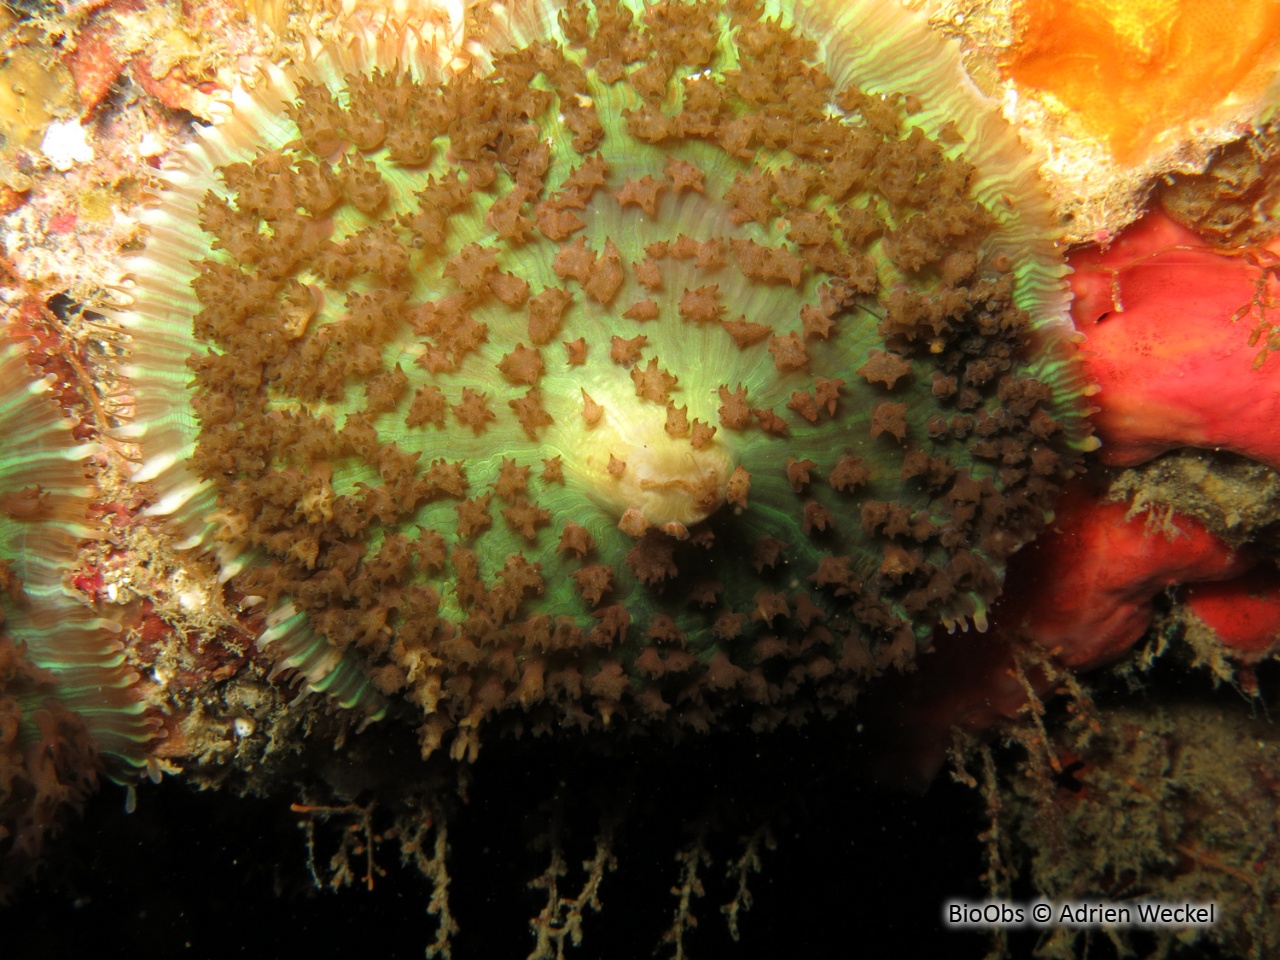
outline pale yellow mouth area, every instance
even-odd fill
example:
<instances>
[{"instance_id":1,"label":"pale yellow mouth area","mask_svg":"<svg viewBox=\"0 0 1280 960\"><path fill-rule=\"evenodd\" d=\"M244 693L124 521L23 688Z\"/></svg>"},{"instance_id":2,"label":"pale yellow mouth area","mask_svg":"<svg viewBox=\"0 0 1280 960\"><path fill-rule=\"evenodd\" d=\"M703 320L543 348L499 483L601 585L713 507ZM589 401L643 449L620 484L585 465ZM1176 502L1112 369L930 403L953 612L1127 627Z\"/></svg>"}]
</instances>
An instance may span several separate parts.
<instances>
[{"instance_id":1,"label":"pale yellow mouth area","mask_svg":"<svg viewBox=\"0 0 1280 960\"><path fill-rule=\"evenodd\" d=\"M636 521L636 511L650 525L680 536L681 530L708 517L726 501L730 478L736 465L728 446L717 438L697 450L686 436L673 437L667 432L665 412L654 404L639 402L633 397L611 403L604 397L588 416L574 417L571 440L562 446L566 479L579 485L589 498L612 515Z\"/></svg>"}]
</instances>

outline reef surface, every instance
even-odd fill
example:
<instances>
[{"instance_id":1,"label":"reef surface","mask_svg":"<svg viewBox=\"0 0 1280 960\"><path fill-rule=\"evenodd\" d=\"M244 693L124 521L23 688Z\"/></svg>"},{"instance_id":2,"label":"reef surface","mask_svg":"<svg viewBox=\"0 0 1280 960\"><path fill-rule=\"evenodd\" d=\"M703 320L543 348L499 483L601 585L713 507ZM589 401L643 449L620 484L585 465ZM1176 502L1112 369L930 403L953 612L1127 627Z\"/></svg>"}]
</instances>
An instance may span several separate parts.
<instances>
[{"instance_id":1,"label":"reef surface","mask_svg":"<svg viewBox=\"0 0 1280 960\"><path fill-rule=\"evenodd\" d=\"M1212 897L1240 908L1194 944L1245 957L1273 947L1271 856L1239 830L1273 807L1266 725L1246 718L1275 699L1273 384L1276 161L1266 110L1267 43L1253 47L1228 149L1220 132L1189 145L1176 117L1150 162L1115 153L1129 201L1108 208L1051 169L1052 205L1036 181L1036 163L1077 136L1011 107L1013 91L1044 97L1020 70L1051 21L1026 29L1027 58L989 56L1004 7L902 14L893 6L697 4L491 8L111 3L10 12L4 73L25 91L5 114L2 189L8 401L1 530L9 591L0 706L0 881L16 886L40 859L55 858L19 899L56 915L65 888L90 890L95 926L110 932L130 902L65 859L86 857L99 875L130 859L114 840L51 842L89 801L89 824L163 848L146 897L280 912L285 937L339 938L302 902L265 892L362 886L330 901L382 927L412 902L411 952L555 955L639 940L673 954L823 949L853 902L866 944L917 938L979 955L989 936L938 928L943 898ZM1111 933L989 934L1011 955L1071 956L1110 941ZM232 819L220 851L183 834L181 818ZM210 919L164 931L212 947L238 937ZM864 782L867 772L935 784L921 801ZM1116 941L1155 956L1178 938L1120 930ZM263 892L229 902L213 891L253 876ZM1221 788L1248 817L1202 815ZM1074 303L1058 240L1097 238L1072 252ZM1147 195L1150 175L1204 164ZM1095 458L1084 415L1092 405L1105 446ZM257 866L198 878L223 856Z\"/></svg>"}]
</instances>

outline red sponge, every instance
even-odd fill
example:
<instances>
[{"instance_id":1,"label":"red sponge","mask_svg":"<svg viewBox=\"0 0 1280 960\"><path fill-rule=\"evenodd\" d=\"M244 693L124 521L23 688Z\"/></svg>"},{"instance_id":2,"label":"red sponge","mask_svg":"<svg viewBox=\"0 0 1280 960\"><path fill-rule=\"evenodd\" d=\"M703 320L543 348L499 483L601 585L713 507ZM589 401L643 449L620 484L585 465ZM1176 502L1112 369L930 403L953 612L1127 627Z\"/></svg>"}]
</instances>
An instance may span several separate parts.
<instances>
[{"instance_id":1,"label":"red sponge","mask_svg":"<svg viewBox=\"0 0 1280 960\"><path fill-rule=\"evenodd\" d=\"M1188 586L1185 592L1186 605L1207 626L1211 628L1232 658L1251 663L1261 660L1280 648L1280 572L1272 565L1258 567L1239 577L1219 583L1199 583Z\"/></svg>"},{"instance_id":2,"label":"red sponge","mask_svg":"<svg viewBox=\"0 0 1280 960\"><path fill-rule=\"evenodd\" d=\"M1280 469L1280 357L1272 357L1255 369L1254 364L1261 347L1248 344L1257 323L1256 311L1233 320L1255 297L1261 270L1242 255L1224 255L1207 248L1198 237L1157 211L1125 231L1105 249L1091 249L1072 255L1075 323L1088 340L1084 354L1088 370L1102 389L1098 399L1102 408L1093 421L1104 444L1099 456L1109 465L1132 466L1178 446L1228 449ZM1280 295L1280 284L1271 281L1271 296Z\"/></svg>"}]
</instances>

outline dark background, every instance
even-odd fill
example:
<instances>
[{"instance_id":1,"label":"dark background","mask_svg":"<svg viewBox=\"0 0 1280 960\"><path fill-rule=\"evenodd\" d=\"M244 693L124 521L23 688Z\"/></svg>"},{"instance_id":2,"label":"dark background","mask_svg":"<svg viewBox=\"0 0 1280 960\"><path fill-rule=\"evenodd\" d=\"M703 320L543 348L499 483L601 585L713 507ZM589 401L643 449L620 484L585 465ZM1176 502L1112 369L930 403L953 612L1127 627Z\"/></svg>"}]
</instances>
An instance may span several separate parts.
<instances>
[{"instance_id":1,"label":"dark background","mask_svg":"<svg viewBox=\"0 0 1280 960\"><path fill-rule=\"evenodd\" d=\"M583 944L571 956L619 959L673 955L661 941L676 902L670 891L680 875L674 855L691 837L687 824L708 823L708 846L718 862L703 871L708 893L693 909L700 922L686 946L694 958L897 956L918 949L943 957L983 957L989 945L984 934L944 930L941 905L949 898L981 899L984 850L976 838L984 823L980 796L942 776L923 796L871 784L843 729L811 725L798 732L701 738L677 748L640 745L627 756L566 755L564 744L522 741L483 751L468 803L451 816L451 898L461 931L454 944L454 958L524 958L533 947L528 922L544 902L526 884L547 862L529 843L550 823L551 797L560 797L566 860L574 870L591 855L601 812L610 803L625 806L615 845L619 865L602 886L603 912L588 916ZM377 849L377 863L387 872L369 893L361 883L337 893L314 890L307 867L302 817L289 809L296 797L240 798L226 791L198 793L177 778L139 785L137 812L125 814L123 788L103 790L38 882L0 912L6 958L134 955L141 949L158 956L361 956L422 958L435 924L425 913L431 887L412 869L401 867L394 842ZM723 863L741 851L738 840L768 816L775 824L776 850L764 853L764 869L750 883L755 905L741 919L742 939L734 945L719 909L733 894ZM321 861L327 861L343 823L316 828ZM563 890L576 894L580 873L565 879Z\"/></svg>"}]
</instances>

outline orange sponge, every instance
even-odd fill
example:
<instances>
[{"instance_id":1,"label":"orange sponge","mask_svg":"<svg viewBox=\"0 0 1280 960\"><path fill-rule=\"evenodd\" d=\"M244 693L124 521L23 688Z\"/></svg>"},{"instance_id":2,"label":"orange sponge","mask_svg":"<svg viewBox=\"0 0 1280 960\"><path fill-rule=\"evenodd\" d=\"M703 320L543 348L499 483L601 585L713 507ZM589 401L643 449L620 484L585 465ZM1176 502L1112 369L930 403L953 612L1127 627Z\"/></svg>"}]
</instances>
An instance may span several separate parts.
<instances>
[{"instance_id":1,"label":"orange sponge","mask_svg":"<svg viewBox=\"0 0 1280 960\"><path fill-rule=\"evenodd\" d=\"M1118 162L1136 166L1154 152L1177 141L1198 122L1259 98L1274 75L1280 54L1280 4L1264 0L1022 0L1019 19L1020 37L1000 64L1005 75L1022 86L1033 88L1070 110L1091 135L1107 143Z\"/></svg>"}]
</instances>

